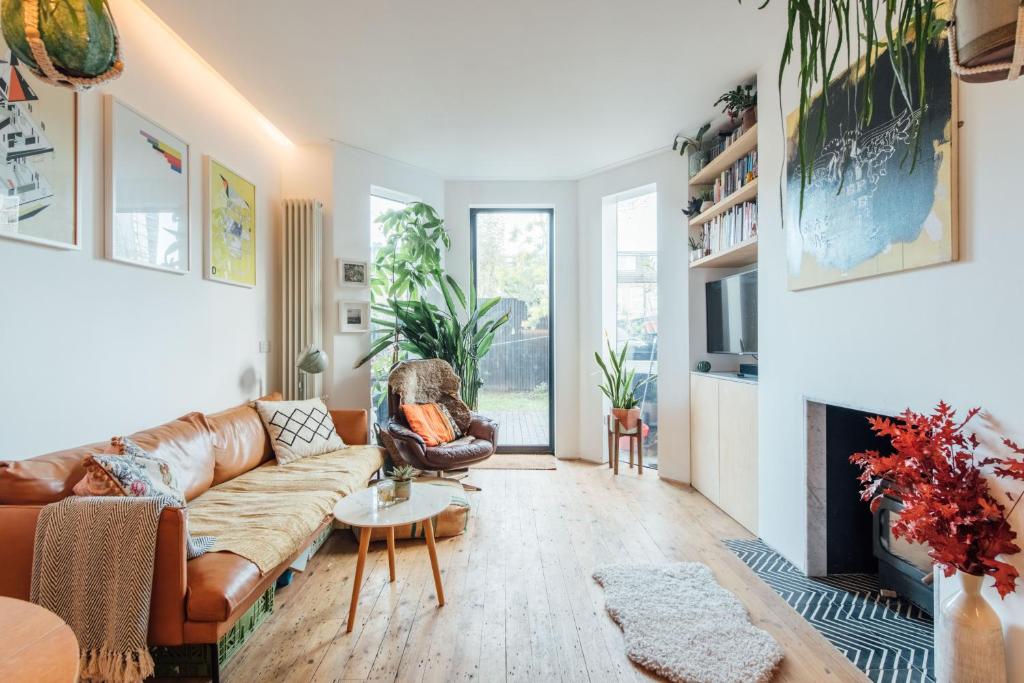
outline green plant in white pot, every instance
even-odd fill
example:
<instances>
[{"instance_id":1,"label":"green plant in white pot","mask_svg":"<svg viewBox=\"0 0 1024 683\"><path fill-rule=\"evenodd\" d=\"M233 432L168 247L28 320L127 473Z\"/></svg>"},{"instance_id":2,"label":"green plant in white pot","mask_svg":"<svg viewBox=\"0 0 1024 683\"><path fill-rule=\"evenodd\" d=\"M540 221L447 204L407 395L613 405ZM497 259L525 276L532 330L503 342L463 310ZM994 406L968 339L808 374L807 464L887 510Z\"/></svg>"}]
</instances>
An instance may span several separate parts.
<instances>
[{"instance_id":1,"label":"green plant in white pot","mask_svg":"<svg viewBox=\"0 0 1024 683\"><path fill-rule=\"evenodd\" d=\"M394 481L395 487L395 497L397 501L404 501L410 499L411 490L411 486L416 474L416 470L412 467L408 465L401 465L393 468L390 473L390 478Z\"/></svg>"},{"instance_id":2,"label":"green plant in white pot","mask_svg":"<svg viewBox=\"0 0 1024 683\"><path fill-rule=\"evenodd\" d=\"M605 380L600 386L601 392L612 402L611 414L627 431L636 428L640 415L639 403L636 397L636 391L655 379L654 374L635 382L635 370L625 368L625 362L629 344L624 344L622 350L617 355L610 342L606 340L610 360L607 365L599 353L595 352L595 358Z\"/></svg>"}]
</instances>

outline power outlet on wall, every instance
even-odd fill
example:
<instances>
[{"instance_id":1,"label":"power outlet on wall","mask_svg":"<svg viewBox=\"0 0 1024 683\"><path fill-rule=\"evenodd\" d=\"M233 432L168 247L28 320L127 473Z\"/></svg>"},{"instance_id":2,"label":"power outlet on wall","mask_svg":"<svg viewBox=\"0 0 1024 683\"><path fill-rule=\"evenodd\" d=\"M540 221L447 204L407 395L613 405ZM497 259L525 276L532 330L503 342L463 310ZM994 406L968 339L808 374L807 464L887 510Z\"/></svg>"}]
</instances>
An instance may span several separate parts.
<instances>
[{"instance_id":1,"label":"power outlet on wall","mask_svg":"<svg viewBox=\"0 0 1024 683\"><path fill-rule=\"evenodd\" d=\"M258 343L258 352L266 354L271 352L271 344L269 340L259 340Z\"/></svg>"}]
</instances>

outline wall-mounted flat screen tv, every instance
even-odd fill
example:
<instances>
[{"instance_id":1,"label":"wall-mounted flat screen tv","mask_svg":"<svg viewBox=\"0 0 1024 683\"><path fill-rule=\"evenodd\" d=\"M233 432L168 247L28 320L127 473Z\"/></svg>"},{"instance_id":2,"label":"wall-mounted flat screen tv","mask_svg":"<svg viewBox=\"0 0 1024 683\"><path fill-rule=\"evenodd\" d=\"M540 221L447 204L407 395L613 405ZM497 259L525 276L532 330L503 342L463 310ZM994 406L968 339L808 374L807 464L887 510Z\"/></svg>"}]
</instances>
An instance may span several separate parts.
<instances>
[{"instance_id":1,"label":"wall-mounted flat screen tv","mask_svg":"<svg viewBox=\"0 0 1024 683\"><path fill-rule=\"evenodd\" d=\"M757 353L757 313L758 297L757 270L752 270L706 283L707 341L707 353L752 354Z\"/></svg>"}]
</instances>

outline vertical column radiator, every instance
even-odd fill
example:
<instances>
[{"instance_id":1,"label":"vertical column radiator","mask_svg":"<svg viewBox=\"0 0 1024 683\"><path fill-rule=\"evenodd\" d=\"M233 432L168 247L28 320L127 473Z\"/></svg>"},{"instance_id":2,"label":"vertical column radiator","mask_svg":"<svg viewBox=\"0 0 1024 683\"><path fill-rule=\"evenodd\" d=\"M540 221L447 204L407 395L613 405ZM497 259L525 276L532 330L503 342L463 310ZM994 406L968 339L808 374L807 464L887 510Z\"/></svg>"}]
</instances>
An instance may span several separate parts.
<instances>
[{"instance_id":1,"label":"vertical column radiator","mask_svg":"<svg viewBox=\"0 0 1024 683\"><path fill-rule=\"evenodd\" d=\"M304 399L323 395L323 374L305 376L304 396L299 396L299 372L296 366L297 357L311 343L323 349L323 205L319 200L284 199L284 217L282 259L282 357L283 391L285 399Z\"/></svg>"}]
</instances>

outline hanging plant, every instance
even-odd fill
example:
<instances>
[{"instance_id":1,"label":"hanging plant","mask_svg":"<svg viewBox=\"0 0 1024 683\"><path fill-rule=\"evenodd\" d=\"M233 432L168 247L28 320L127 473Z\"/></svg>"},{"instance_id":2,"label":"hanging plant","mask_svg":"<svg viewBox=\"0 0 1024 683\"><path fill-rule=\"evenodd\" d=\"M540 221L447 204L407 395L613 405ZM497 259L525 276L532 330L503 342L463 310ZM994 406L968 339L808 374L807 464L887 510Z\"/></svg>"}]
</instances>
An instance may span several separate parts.
<instances>
[{"instance_id":1,"label":"hanging plant","mask_svg":"<svg viewBox=\"0 0 1024 683\"><path fill-rule=\"evenodd\" d=\"M823 145L828 127L828 87L845 58L860 80L861 86L853 104L859 122L863 125L870 123L876 104L873 93L876 68L880 59L889 59L895 76L888 104L892 108L901 99L912 112L920 108L928 101L929 85L924 77L928 41L939 41L946 26L946 19L940 15L943 3L932 0L787 0L788 27L779 68L779 90L787 71L796 59L799 99L796 138L801 183L800 204L802 209L804 191L811 176L814 160ZM913 171L919 150L920 124L918 119L912 131L909 171ZM815 118L809 116L818 89L824 101ZM771 0L764 0L759 9L765 8Z\"/></svg>"},{"instance_id":2,"label":"hanging plant","mask_svg":"<svg viewBox=\"0 0 1024 683\"><path fill-rule=\"evenodd\" d=\"M119 77L123 69L117 30L106 0L1 0L0 5L0 21L4 38L15 57L23 63L43 82L80 91Z\"/></svg>"}]
</instances>

